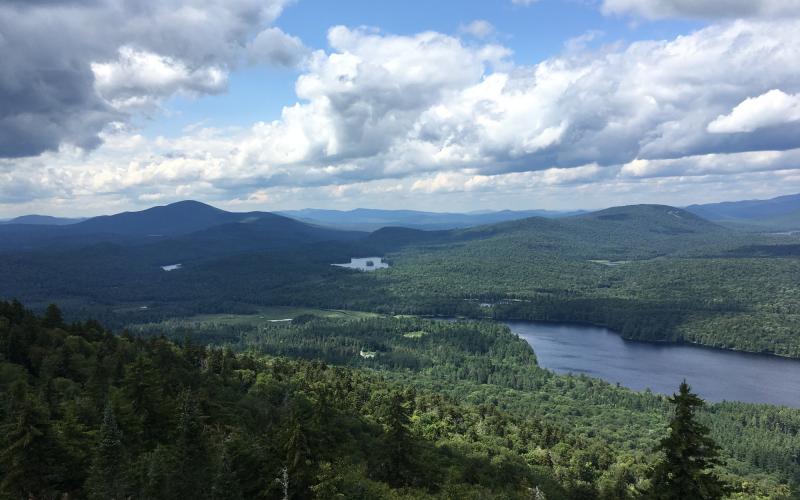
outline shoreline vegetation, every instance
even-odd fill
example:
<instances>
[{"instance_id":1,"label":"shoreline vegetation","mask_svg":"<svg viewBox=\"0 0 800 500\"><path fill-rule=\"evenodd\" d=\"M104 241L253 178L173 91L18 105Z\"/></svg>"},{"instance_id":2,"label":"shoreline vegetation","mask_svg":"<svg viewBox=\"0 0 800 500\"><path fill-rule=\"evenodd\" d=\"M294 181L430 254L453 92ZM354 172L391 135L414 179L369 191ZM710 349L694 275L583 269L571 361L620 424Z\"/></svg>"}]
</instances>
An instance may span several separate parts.
<instances>
[{"instance_id":1,"label":"shoreline vegetation","mask_svg":"<svg viewBox=\"0 0 800 500\"><path fill-rule=\"evenodd\" d=\"M34 240L7 239L3 245L22 245L18 250L5 249L0 264L0 297L15 297L42 310L51 302L60 302L69 318L97 318L115 329L129 324L212 313L244 313L275 305L363 311L386 314L490 316L496 320L566 321L604 326L631 340L682 342L800 359L800 239L796 236L767 236L729 229L673 207L638 204L556 219L536 217L463 229L432 231L388 227L369 233L323 229L272 214L257 213L248 224L230 222L194 232L182 232L155 242L137 240L136 233L114 241L113 235L75 234L61 249L35 246L49 232L38 227L30 236ZM365 255L391 263L391 267L364 273L330 265ZM167 212L204 210L202 203L158 208ZM166 262L182 262L181 269L165 273L159 268ZM150 214L140 214L139 226L148 227ZM237 214L223 213L225 220L236 220ZM92 238L113 238L92 244ZM626 263L611 266L595 262ZM79 240L84 247L69 247Z\"/></svg>"},{"instance_id":2,"label":"shoreline vegetation","mask_svg":"<svg viewBox=\"0 0 800 500\"><path fill-rule=\"evenodd\" d=\"M489 315L477 316L455 316L424 314L415 315L403 314L383 314L370 311L338 309L312 308L301 308L290 306L272 306L253 313L243 314L231 314L201 315L171 318L160 323L132 323L121 329L136 330L141 328L156 327L161 324L165 327L170 324L195 324L199 325L209 322L238 322L249 323L256 319L272 318L266 321L290 321L299 316L309 315L333 318L338 317L377 317L416 318L447 321L451 320L462 321L493 321L498 323L511 322L520 322L539 323L553 325L567 325L595 327L604 329L618 336L626 342L648 344L680 346L684 345L715 351L731 352L753 356L794 360L800 362L800 358L771 352L758 352L742 350L736 348L715 346L687 340L668 340L628 338L607 325L586 321L541 320L518 319L513 317L493 317ZM289 312L297 312L295 316L277 319L273 318L282 315L280 311Z\"/></svg>"},{"instance_id":3,"label":"shoreline vegetation","mask_svg":"<svg viewBox=\"0 0 800 500\"><path fill-rule=\"evenodd\" d=\"M16 304L0 306L1 375L5 395L2 418L10 440L25 430L14 415L26 408L27 423L40 434L25 456L37 462L16 461L14 481L6 484L28 489L25 465L35 463L37 479L46 468L50 490L99 497L100 484L126 491L154 491L154 495L205 495L229 483L243 489L241 497L251 497L255 487L265 494L284 468L292 479L295 495L326 499L331 492L366 496L377 498L526 498L537 487L549 498L640 498L646 494L661 456L653 450L665 435L672 408L665 396L633 392L589 377L556 375L537 366L534 350L505 326L490 322L448 322L411 318L300 315L291 323L262 322L248 329L243 323L211 322L113 335L95 322L65 324L55 306L39 319ZM792 498L800 478L800 466L790 458L800 453L800 409L727 402L707 405L696 416L720 447L721 462L713 471L731 490L730 498ZM101 481L117 468L125 471L115 482ZM70 474L58 473L56 463L68 464ZM190 462L196 475L180 468ZM384 454L401 448L400 455Z\"/></svg>"}]
</instances>

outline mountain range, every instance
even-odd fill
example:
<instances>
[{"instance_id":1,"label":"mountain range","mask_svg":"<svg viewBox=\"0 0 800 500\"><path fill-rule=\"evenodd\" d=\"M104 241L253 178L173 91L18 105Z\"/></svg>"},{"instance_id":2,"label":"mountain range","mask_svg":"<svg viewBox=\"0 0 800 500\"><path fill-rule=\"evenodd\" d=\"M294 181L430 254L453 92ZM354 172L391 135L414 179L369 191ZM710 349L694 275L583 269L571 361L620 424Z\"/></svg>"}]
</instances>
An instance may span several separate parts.
<instances>
[{"instance_id":1,"label":"mountain range","mask_svg":"<svg viewBox=\"0 0 800 500\"><path fill-rule=\"evenodd\" d=\"M464 213L429 212L410 210L387 210L358 208L353 210L344 211L336 210L308 209L277 212L283 215L314 224L354 230L373 231L383 227L396 226L427 230L436 230L455 229L534 217L556 218L585 213L585 211L565 211L531 210L514 211L510 210Z\"/></svg>"},{"instance_id":2,"label":"mountain range","mask_svg":"<svg viewBox=\"0 0 800 500\"><path fill-rule=\"evenodd\" d=\"M793 258L800 250L795 238L763 235L727 227L680 208L662 205L634 205L558 217L537 216L474 226L433 230L388 225L372 232L339 229L267 212L230 213L192 200L138 211L94 218L68 225L5 224L0 227L0 297L17 298L40 307L56 300L75 316L94 316L119 326L130 320L142 321L207 312L251 311L254 304L295 305L342 309L402 311L454 314L469 306L464 297L505 297L517 293L544 294L564 311L559 310L563 320L582 318L564 297L583 295L595 300L617 286L644 287L656 294L665 287L661 259L669 259L676 265L690 265L698 259L720 259L712 265L719 267L734 258ZM391 266L390 272L364 275L330 265L349 262L350 257L385 257ZM612 311L607 307L592 301L591 311ZM788 266L792 262L773 260L769 266ZM676 275L671 285L684 282L684 275Z\"/></svg>"},{"instance_id":3,"label":"mountain range","mask_svg":"<svg viewBox=\"0 0 800 500\"><path fill-rule=\"evenodd\" d=\"M800 230L800 194L794 194L765 200L749 200L698 205L692 205L685 208L689 211L709 220L739 228L757 230Z\"/></svg>"},{"instance_id":4,"label":"mountain range","mask_svg":"<svg viewBox=\"0 0 800 500\"><path fill-rule=\"evenodd\" d=\"M87 218L69 218L44 215L26 215L0 222L0 225L74 226L62 234L98 235L102 234L120 237L169 237L209 228L215 225L253 220L264 217L268 212L229 212L195 201L182 201L167 206L150 208L146 210ZM587 214L585 210L562 211L540 210L508 210L464 213L405 210L360 209L346 210L309 209L287 210L274 213L312 225L346 230L371 232L384 227L403 227L427 230L457 229L536 217L555 219ZM737 228L763 231L800 230L800 193L764 200L749 200L691 205L684 208L688 211L711 221ZM36 234L36 229L22 232Z\"/></svg>"}]
</instances>

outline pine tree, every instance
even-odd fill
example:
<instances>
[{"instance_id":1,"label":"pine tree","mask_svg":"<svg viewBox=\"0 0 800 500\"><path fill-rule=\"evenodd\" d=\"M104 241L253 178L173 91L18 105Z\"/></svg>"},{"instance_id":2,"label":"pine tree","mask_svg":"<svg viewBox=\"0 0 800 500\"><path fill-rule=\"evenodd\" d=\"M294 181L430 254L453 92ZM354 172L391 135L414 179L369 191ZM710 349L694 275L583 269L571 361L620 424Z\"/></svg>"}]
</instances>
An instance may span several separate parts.
<instances>
[{"instance_id":1,"label":"pine tree","mask_svg":"<svg viewBox=\"0 0 800 500\"><path fill-rule=\"evenodd\" d=\"M42 321L42 325L48 328L64 328L64 323L62 314L59 308L56 304L50 304L47 308Z\"/></svg>"},{"instance_id":2,"label":"pine tree","mask_svg":"<svg viewBox=\"0 0 800 500\"><path fill-rule=\"evenodd\" d=\"M695 411L706 403L691 391L685 380L680 386L678 394L673 394L669 401L675 405L675 414L669 425L670 434L661 441L658 449L664 453L664 458L655 468L652 475L650 497L659 500L712 500L722 498L726 492L725 484L718 478L712 470L714 466L721 464L718 445L708 436L710 429L695 420Z\"/></svg>"},{"instance_id":3,"label":"pine tree","mask_svg":"<svg viewBox=\"0 0 800 500\"><path fill-rule=\"evenodd\" d=\"M10 391L10 410L7 420L0 428L0 467L4 477L0 478L0 497L23 498L56 497L62 491L62 483L66 474L65 465L68 460L50 424L47 408L40 399L29 393L27 386L22 382L15 382Z\"/></svg>"},{"instance_id":4,"label":"pine tree","mask_svg":"<svg viewBox=\"0 0 800 500\"><path fill-rule=\"evenodd\" d=\"M393 484L404 484L408 478L411 462L412 443L409 428L411 421L412 410L406 396L401 391L392 391L389 395L386 403L385 414L383 420L385 430L388 453L387 473L389 482Z\"/></svg>"},{"instance_id":5,"label":"pine tree","mask_svg":"<svg viewBox=\"0 0 800 500\"><path fill-rule=\"evenodd\" d=\"M120 499L125 497L125 484L123 478L124 470L123 449L121 439L121 434L118 427L113 409L109 401L105 408L103 422L100 429L99 440L94 455L87 483L87 489L90 497L101 499Z\"/></svg>"},{"instance_id":6,"label":"pine tree","mask_svg":"<svg viewBox=\"0 0 800 500\"><path fill-rule=\"evenodd\" d=\"M179 417L178 432L175 447L176 468L172 483L176 493L176 498L201 498L211 485L209 454L205 432L197 401L191 393L186 393L182 398Z\"/></svg>"},{"instance_id":7,"label":"pine tree","mask_svg":"<svg viewBox=\"0 0 800 500\"><path fill-rule=\"evenodd\" d=\"M228 448L227 443L223 443L222 447L222 451L217 471L215 475L211 493L212 500L239 500L243 498L240 486L235 474L234 467Z\"/></svg>"}]
</instances>

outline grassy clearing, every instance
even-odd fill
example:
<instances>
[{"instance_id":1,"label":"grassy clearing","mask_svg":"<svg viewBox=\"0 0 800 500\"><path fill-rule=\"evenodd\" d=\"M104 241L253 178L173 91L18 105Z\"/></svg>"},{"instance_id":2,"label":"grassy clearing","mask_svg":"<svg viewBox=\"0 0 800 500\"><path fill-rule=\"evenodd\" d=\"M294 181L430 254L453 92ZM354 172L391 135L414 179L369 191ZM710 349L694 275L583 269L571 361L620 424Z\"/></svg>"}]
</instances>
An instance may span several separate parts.
<instances>
[{"instance_id":1,"label":"grassy clearing","mask_svg":"<svg viewBox=\"0 0 800 500\"><path fill-rule=\"evenodd\" d=\"M378 314L367 312L358 311L321 309L283 306L274 306L261 309L256 314L204 314L183 318L168 319L163 324L169 324L173 326L177 323L185 326L192 325L196 326L207 325L232 326L257 326L290 320L303 315L313 315L328 318L350 318L355 319L380 316Z\"/></svg>"}]
</instances>

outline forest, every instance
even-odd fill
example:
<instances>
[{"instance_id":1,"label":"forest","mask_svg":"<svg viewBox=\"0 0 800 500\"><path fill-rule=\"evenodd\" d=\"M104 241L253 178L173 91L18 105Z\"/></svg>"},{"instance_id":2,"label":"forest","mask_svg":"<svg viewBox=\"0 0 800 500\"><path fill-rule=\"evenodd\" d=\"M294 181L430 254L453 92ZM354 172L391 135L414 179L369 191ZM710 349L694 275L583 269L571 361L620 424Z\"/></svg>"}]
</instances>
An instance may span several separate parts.
<instances>
[{"instance_id":1,"label":"forest","mask_svg":"<svg viewBox=\"0 0 800 500\"><path fill-rule=\"evenodd\" d=\"M264 305L323 307L385 313L580 322L609 327L628 339L695 343L729 349L800 357L800 285L799 236L756 234L726 228L674 207L645 205L617 208L559 219L531 218L485 226L445 231L424 231L405 228L384 228L370 234L342 233L337 241L330 241L331 230L318 231L295 222L268 220L260 225L227 224L153 243L103 242L80 248L21 250L5 253L0 261L0 297L16 297L40 311L50 302L58 302L71 319L94 318L115 329L131 324L216 312L251 312ZM331 263L348 261L351 256L384 256L392 266L377 273L363 273L332 267ZM183 263L179 271L163 272L162 264ZM283 242L274 237L276 227L285 238Z\"/></svg>"},{"instance_id":2,"label":"forest","mask_svg":"<svg viewBox=\"0 0 800 500\"><path fill-rule=\"evenodd\" d=\"M94 321L66 324L56 305L39 317L17 302L0 303L0 380L1 391L0 498L128 498L549 498L646 498L661 461L655 447L666 433L671 404L662 396L635 393L588 378L557 376L536 367L532 350L502 327L492 323L447 323L408 318L321 318L309 316L259 332L239 332L210 325L197 329L149 326L117 336ZM711 471L733 498L793 498L797 480L799 411L784 408L738 404L710 405L700 416L721 446L723 462Z\"/></svg>"},{"instance_id":3,"label":"forest","mask_svg":"<svg viewBox=\"0 0 800 500\"><path fill-rule=\"evenodd\" d=\"M165 336L177 341L226 346L234 351L324 361L329 364L378 373L386 379L421 391L431 391L450 400L480 406L489 405L521 420L535 419L544 422L568 436L572 446L597 446L608 450L620 467L627 469L628 484L633 490L647 480L647 466L655 461L653 450L660 436L652 430L664 428L670 409L665 397L647 392L638 393L584 376L561 376L539 368L534 353L527 343L510 333L505 326L491 322L464 322L434 321L412 317L381 317L327 318L304 314L290 323L233 323L210 319L200 321L176 320L140 325L130 331L138 337L157 338ZM701 413L701 420L711 428L711 434L721 446L726 462L724 473L742 492L777 495L800 480L800 470L796 458L800 453L800 411L783 407L727 402L707 406ZM583 483L567 469L559 469L558 480L574 487ZM363 357L361 353L374 353L374 357ZM603 475L594 474L595 482Z\"/></svg>"}]
</instances>

